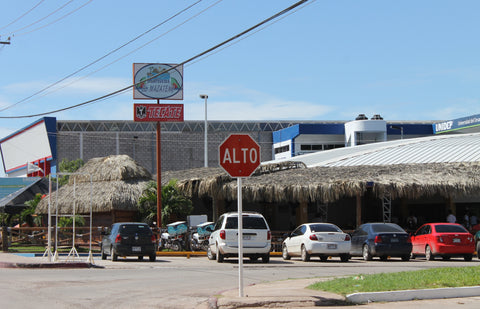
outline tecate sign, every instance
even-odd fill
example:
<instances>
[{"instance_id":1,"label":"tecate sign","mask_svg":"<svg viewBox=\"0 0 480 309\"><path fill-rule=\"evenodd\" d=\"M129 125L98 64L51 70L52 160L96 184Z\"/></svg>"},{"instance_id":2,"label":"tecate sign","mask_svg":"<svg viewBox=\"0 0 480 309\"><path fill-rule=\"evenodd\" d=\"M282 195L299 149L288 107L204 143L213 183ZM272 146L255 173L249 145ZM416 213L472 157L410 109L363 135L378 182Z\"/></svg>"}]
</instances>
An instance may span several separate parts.
<instances>
[{"instance_id":1,"label":"tecate sign","mask_svg":"<svg viewBox=\"0 0 480 309\"><path fill-rule=\"evenodd\" d=\"M141 122L184 122L184 104L134 104L134 121Z\"/></svg>"},{"instance_id":2,"label":"tecate sign","mask_svg":"<svg viewBox=\"0 0 480 309\"><path fill-rule=\"evenodd\" d=\"M183 66L179 66L174 64L157 64L135 63L133 65L134 78L133 97L135 99L158 99L183 100Z\"/></svg>"}]
</instances>

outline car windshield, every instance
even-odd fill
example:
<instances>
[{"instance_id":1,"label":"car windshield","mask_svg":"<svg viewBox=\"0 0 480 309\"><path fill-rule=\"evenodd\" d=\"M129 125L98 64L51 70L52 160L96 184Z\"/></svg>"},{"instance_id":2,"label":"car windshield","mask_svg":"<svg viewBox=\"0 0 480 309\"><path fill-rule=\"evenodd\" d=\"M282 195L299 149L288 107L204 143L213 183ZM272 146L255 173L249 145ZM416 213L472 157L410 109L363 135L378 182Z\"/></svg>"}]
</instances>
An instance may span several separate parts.
<instances>
[{"instance_id":1,"label":"car windshield","mask_svg":"<svg viewBox=\"0 0 480 309\"><path fill-rule=\"evenodd\" d=\"M439 233L464 233L468 232L463 226L457 225L436 225L435 228L436 232Z\"/></svg>"},{"instance_id":2,"label":"car windshield","mask_svg":"<svg viewBox=\"0 0 480 309\"><path fill-rule=\"evenodd\" d=\"M148 225L142 225L128 224L124 224L119 227L119 230L121 234L131 234L136 233L142 235L147 235L151 233L151 231Z\"/></svg>"},{"instance_id":3,"label":"car windshield","mask_svg":"<svg viewBox=\"0 0 480 309\"><path fill-rule=\"evenodd\" d=\"M402 232L403 234L404 230L402 228L397 225L393 224L373 224L372 226L372 230L376 233L393 232L397 232L395 233Z\"/></svg>"},{"instance_id":4,"label":"car windshield","mask_svg":"<svg viewBox=\"0 0 480 309\"><path fill-rule=\"evenodd\" d=\"M268 229L264 219L262 217L252 216L243 216L243 229ZM227 220L225 227L227 229L237 229L238 227L238 218L239 217L236 216L232 217L228 217Z\"/></svg>"},{"instance_id":5,"label":"car windshield","mask_svg":"<svg viewBox=\"0 0 480 309\"><path fill-rule=\"evenodd\" d=\"M310 229L313 233L318 232L342 232L337 226L329 224L312 224L311 226L310 224Z\"/></svg>"}]
</instances>

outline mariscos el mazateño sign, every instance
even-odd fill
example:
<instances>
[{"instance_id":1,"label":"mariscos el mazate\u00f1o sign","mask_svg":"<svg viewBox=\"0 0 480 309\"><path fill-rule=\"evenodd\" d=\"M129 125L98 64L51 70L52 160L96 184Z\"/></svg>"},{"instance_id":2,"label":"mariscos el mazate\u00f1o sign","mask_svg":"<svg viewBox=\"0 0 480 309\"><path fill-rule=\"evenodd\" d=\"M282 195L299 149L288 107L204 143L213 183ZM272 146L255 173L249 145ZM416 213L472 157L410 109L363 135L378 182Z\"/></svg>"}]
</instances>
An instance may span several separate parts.
<instances>
[{"instance_id":1,"label":"mariscos el mazate\u00f1o sign","mask_svg":"<svg viewBox=\"0 0 480 309\"><path fill-rule=\"evenodd\" d=\"M184 104L134 104L134 121L141 122L184 122Z\"/></svg>"},{"instance_id":2,"label":"mariscos el mazate\u00f1o sign","mask_svg":"<svg viewBox=\"0 0 480 309\"><path fill-rule=\"evenodd\" d=\"M133 99L158 99L179 100L183 100L183 65L152 63L133 63L133 77L134 81L133 94Z\"/></svg>"}]
</instances>

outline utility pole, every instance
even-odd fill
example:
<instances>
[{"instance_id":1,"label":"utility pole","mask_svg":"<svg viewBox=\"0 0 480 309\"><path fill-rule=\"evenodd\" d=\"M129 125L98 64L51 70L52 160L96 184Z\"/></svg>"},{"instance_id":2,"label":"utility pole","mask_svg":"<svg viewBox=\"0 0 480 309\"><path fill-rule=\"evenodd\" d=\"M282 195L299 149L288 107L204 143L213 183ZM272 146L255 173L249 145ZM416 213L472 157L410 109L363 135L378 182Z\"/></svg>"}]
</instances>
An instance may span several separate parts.
<instances>
[{"instance_id":1,"label":"utility pole","mask_svg":"<svg viewBox=\"0 0 480 309\"><path fill-rule=\"evenodd\" d=\"M0 44L9 45L10 43L10 37L6 40L8 41L0 41Z\"/></svg>"}]
</instances>

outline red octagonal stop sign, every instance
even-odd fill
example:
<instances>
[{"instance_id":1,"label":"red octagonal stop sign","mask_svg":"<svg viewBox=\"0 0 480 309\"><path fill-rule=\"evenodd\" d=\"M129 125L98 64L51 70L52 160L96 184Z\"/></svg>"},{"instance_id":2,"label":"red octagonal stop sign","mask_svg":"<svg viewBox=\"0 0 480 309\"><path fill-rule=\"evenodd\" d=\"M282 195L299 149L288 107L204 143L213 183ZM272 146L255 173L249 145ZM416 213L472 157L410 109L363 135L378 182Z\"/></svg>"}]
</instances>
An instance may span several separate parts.
<instances>
[{"instance_id":1,"label":"red octagonal stop sign","mask_svg":"<svg viewBox=\"0 0 480 309\"><path fill-rule=\"evenodd\" d=\"M260 147L248 134L231 134L219 147L219 154L220 166L232 177L249 177L256 169L260 164Z\"/></svg>"}]
</instances>

